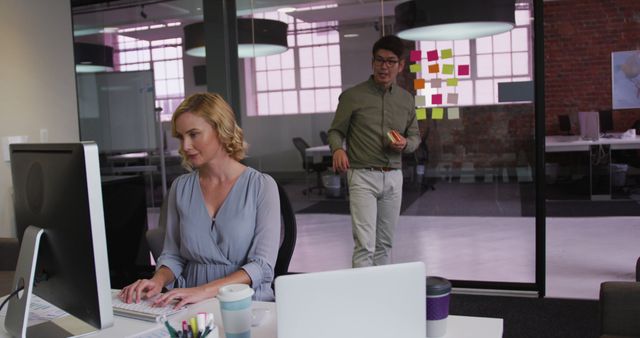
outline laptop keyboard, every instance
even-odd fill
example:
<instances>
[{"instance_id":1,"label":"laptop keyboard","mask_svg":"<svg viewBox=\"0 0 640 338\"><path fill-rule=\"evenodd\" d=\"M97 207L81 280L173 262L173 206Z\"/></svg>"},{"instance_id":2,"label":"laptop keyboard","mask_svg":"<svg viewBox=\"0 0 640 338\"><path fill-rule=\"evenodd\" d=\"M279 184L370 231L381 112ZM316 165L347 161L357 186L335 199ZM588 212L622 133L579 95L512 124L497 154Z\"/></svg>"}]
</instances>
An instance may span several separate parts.
<instances>
[{"instance_id":1,"label":"laptop keyboard","mask_svg":"<svg viewBox=\"0 0 640 338\"><path fill-rule=\"evenodd\" d=\"M140 303L130 303L128 304L122 301L118 296L119 291L113 291L112 303L113 309L115 315L142 320L155 322L158 317L165 316L170 316L185 310L186 306L179 309L175 309L172 307L176 304L169 304L163 307L153 307L153 301L149 299L141 300Z\"/></svg>"}]
</instances>

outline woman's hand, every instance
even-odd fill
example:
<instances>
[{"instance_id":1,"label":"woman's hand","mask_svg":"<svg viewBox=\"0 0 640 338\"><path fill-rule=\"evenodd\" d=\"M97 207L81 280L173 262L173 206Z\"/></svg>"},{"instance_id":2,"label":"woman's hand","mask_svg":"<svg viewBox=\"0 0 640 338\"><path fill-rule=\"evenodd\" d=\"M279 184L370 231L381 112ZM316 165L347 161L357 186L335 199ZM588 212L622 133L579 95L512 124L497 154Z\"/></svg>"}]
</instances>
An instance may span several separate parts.
<instances>
[{"instance_id":1,"label":"woman's hand","mask_svg":"<svg viewBox=\"0 0 640 338\"><path fill-rule=\"evenodd\" d=\"M154 302L154 306L162 307L175 300L178 302L174 307L176 309L180 308L188 304L196 303L206 299L214 297L217 293L217 289L213 290L205 285L201 285L203 286L188 288L180 288L174 289L158 297Z\"/></svg>"},{"instance_id":2,"label":"woman's hand","mask_svg":"<svg viewBox=\"0 0 640 338\"><path fill-rule=\"evenodd\" d=\"M146 298L150 298L160 293L162 289L163 285L161 282L156 279L152 278L153 279L140 279L133 283L123 288L120 293L119 297L123 302L128 303L134 302L139 303L141 299Z\"/></svg>"}]
</instances>

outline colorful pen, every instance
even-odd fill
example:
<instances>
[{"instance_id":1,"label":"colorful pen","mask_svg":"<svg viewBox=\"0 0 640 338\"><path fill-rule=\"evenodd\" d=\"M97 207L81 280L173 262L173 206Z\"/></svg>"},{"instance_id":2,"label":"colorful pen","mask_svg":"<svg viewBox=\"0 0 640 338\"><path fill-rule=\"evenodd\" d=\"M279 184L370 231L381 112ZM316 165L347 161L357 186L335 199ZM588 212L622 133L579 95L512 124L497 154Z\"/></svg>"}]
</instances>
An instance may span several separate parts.
<instances>
[{"instance_id":1,"label":"colorful pen","mask_svg":"<svg viewBox=\"0 0 640 338\"><path fill-rule=\"evenodd\" d=\"M189 328L188 324L186 320L183 320L182 323L182 336L185 338L189 337L188 336Z\"/></svg>"},{"instance_id":2,"label":"colorful pen","mask_svg":"<svg viewBox=\"0 0 640 338\"><path fill-rule=\"evenodd\" d=\"M203 331L204 332L206 325L206 313L202 312L199 312L196 317L197 327L197 328L199 335L202 335Z\"/></svg>"},{"instance_id":3,"label":"colorful pen","mask_svg":"<svg viewBox=\"0 0 640 338\"><path fill-rule=\"evenodd\" d=\"M178 338L178 333L170 324L165 318L162 319L164 325L167 329L169 333L171 338Z\"/></svg>"},{"instance_id":4,"label":"colorful pen","mask_svg":"<svg viewBox=\"0 0 640 338\"><path fill-rule=\"evenodd\" d=\"M214 321L214 317L213 313L207 313L206 316L206 327L204 332L201 338L204 338L208 336L216 327Z\"/></svg>"},{"instance_id":5,"label":"colorful pen","mask_svg":"<svg viewBox=\"0 0 640 338\"><path fill-rule=\"evenodd\" d=\"M196 318L192 317L191 319L190 317L190 324L192 333L194 337L195 338L199 337L198 336L198 332Z\"/></svg>"}]
</instances>

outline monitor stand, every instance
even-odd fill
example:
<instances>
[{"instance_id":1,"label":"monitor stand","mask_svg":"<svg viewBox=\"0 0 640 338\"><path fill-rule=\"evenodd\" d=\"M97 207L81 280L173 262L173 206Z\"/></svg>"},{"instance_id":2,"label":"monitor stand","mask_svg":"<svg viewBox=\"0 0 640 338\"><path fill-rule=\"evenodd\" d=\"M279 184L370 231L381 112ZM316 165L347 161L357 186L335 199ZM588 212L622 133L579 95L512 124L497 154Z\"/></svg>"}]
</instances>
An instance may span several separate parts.
<instances>
[{"instance_id":1,"label":"monitor stand","mask_svg":"<svg viewBox=\"0 0 640 338\"><path fill-rule=\"evenodd\" d=\"M21 287L25 288L9 301L5 321L5 330L13 337L27 337L31 338L36 337L65 337L82 335L97 331L97 329L72 316L66 316L39 324L28 327L28 320L37 263L38 254L40 243L44 230L34 226L29 226L25 231L22 241L13 284L12 292Z\"/></svg>"}]
</instances>

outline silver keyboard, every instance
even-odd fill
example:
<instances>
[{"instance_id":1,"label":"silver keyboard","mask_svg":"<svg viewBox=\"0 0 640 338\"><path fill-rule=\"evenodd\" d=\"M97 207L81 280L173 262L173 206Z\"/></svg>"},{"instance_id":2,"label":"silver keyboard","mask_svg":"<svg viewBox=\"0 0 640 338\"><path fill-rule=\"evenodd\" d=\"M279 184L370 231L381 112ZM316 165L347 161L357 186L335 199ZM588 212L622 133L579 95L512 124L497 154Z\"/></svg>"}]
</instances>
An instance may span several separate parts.
<instances>
[{"instance_id":1,"label":"silver keyboard","mask_svg":"<svg viewBox=\"0 0 640 338\"><path fill-rule=\"evenodd\" d=\"M185 310L186 306L179 309L175 309L172 307L176 304L170 304L164 307L156 307L152 306L153 300L149 299L141 300L140 303L132 303L128 304L120 300L118 296L119 291L114 290L112 293L112 301L113 311L115 315L147 321L156 322L157 319L163 315L167 317Z\"/></svg>"}]
</instances>

